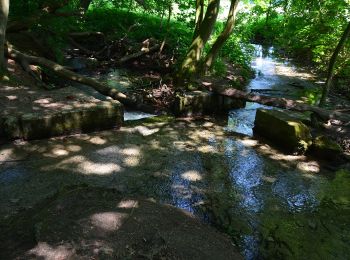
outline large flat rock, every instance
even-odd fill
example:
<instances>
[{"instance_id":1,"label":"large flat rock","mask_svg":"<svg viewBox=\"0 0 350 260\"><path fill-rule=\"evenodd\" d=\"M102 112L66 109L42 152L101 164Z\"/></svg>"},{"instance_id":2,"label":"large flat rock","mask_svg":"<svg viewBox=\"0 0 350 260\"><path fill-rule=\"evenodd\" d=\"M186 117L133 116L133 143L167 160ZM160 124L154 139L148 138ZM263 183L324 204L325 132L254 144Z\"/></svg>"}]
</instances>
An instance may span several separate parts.
<instances>
[{"instance_id":1,"label":"large flat rock","mask_svg":"<svg viewBox=\"0 0 350 260\"><path fill-rule=\"evenodd\" d=\"M17 139L37 139L69 134L80 132L88 132L122 126L124 116L123 105L119 102L111 99L107 99L103 101L92 96L74 87L70 87L49 91L38 88L12 84L8 84L0 88L0 138L8 140Z\"/></svg>"}]
</instances>

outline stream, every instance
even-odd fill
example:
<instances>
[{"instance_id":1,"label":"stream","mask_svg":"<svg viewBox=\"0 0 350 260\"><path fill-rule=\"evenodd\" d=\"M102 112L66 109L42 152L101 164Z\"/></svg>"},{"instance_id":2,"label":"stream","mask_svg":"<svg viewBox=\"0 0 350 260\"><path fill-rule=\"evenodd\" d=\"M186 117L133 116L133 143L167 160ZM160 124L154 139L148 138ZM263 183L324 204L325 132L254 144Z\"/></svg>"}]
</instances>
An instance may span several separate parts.
<instances>
[{"instance_id":1,"label":"stream","mask_svg":"<svg viewBox=\"0 0 350 260\"><path fill-rule=\"evenodd\" d=\"M350 180L348 174L340 172L333 176L320 168L317 162L308 163L306 172L302 167L282 167L282 159L278 159L272 153L268 156L262 154L252 145L255 141L236 138L227 138L220 140L215 136L211 136L208 140L209 149L213 156L196 153L191 157L184 158L181 154L174 154L176 162L172 169L171 184L165 184L166 188L173 187L170 191L172 199L166 202L195 214L207 222L212 224L232 236L246 259L274 258L281 259L287 258L300 259L326 259L330 258L344 259L348 257L350 252L347 244L350 238L349 190ZM273 48L264 48L256 44L256 56L251 65L256 71L256 76L247 87L247 91L257 92L262 95L279 96L296 99L302 97L305 92L316 87L309 81L313 76L299 70L288 61L279 60L273 56ZM239 133L249 136L254 136L252 131L257 108L273 109L262 105L248 102L245 108L230 111L225 131ZM293 160L292 156L284 160ZM297 89L290 85L298 85Z\"/></svg>"},{"instance_id":2,"label":"stream","mask_svg":"<svg viewBox=\"0 0 350 260\"><path fill-rule=\"evenodd\" d=\"M347 171L331 172L322 168L317 161L296 156L282 154L270 147L255 140L252 131L256 109L263 106L248 102L245 108L230 111L226 125L214 121L192 122L154 120L154 122L127 125L116 131L106 131L82 135L6 145L0 149L0 221L6 220L27 209L30 211L61 188L71 185L85 185L116 189L124 196L133 195L151 198L159 202L170 204L191 213L230 236L246 259L348 259L350 235L350 177ZM298 69L288 62L273 57L273 49L256 46L256 56L252 65L256 70L256 77L248 84L247 91L300 99L307 89L313 89L312 76ZM153 116L136 112L126 112L125 117L130 120ZM68 211L61 217L70 216ZM230 132L245 134L238 136Z\"/></svg>"}]
</instances>

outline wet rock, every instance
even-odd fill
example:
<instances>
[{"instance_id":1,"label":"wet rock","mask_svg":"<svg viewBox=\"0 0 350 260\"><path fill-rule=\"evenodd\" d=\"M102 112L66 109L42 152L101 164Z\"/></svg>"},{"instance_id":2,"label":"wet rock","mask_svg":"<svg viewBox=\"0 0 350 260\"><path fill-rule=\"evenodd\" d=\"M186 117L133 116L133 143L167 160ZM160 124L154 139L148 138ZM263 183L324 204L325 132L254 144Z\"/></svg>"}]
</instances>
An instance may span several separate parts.
<instances>
[{"instance_id":1,"label":"wet rock","mask_svg":"<svg viewBox=\"0 0 350 260\"><path fill-rule=\"evenodd\" d=\"M317 136L313 141L311 148L311 152L318 157L324 159L333 160L338 158L342 153L342 149L339 144L332 140L326 136L320 135L322 136Z\"/></svg>"},{"instance_id":2,"label":"wet rock","mask_svg":"<svg viewBox=\"0 0 350 260\"><path fill-rule=\"evenodd\" d=\"M176 115L187 116L200 115L225 112L231 109L240 108L245 107L245 102L243 101L217 95L209 91L200 91L196 91L188 92L182 94L178 94L175 100L173 110Z\"/></svg>"},{"instance_id":3,"label":"wet rock","mask_svg":"<svg viewBox=\"0 0 350 260\"><path fill-rule=\"evenodd\" d=\"M288 112L278 110L274 110L258 109L257 111L253 130L255 134L262 136L266 138L276 145L287 150L288 152L299 153L304 153L308 149L311 144L311 136L309 128L300 120L296 116L294 112L291 116Z\"/></svg>"}]
</instances>

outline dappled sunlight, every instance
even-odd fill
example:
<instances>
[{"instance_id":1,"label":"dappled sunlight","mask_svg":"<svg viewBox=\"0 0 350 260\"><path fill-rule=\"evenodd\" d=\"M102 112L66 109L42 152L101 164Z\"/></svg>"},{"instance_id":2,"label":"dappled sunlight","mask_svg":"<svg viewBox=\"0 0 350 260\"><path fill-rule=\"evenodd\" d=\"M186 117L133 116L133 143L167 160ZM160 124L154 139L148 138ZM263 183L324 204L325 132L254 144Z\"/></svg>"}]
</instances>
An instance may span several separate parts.
<instances>
[{"instance_id":1,"label":"dappled sunlight","mask_svg":"<svg viewBox=\"0 0 350 260\"><path fill-rule=\"evenodd\" d=\"M102 231L109 232L113 232L117 230L122 226L123 222L128 216L129 215L125 213L113 212L102 212L104 213L99 213L93 214L90 218L91 223L94 228L102 229Z\"/></svg>"},{"instance_id":2,"label":"dappled sunlight","mask_svg":"<svg viewBox=\"0 0 350 260\"><path fill-rule=\"evenodd\" d=\"M0 164L2 161L6 161L14 158L15 155L14 148L4 148L6 149L1 149L0 152Z\"/></svg>"},{"instance_id":3,"label":"dappled sunlight","mask_svg":"<svg viewBox=\"0 0 350 260\"><path fill-rule=\"evenodd\" d=\"M151 129L145 126L137 126L134 131L142 135L143 136L149 136L154 134L160 131L160 128L157 128Z\"/></svg>"},{"instance_id":4,"label":"dappled sunlight","mask_svg":"<svg viewBox=\"0 0 350 260\"><path fill-rule=\"evenodd\" d=\"M193 170L189 170L191 171L187 171L181 174L181 177L186 180L195 182L196 181L202 180L202 176L201 176L200 172Z\"/></svg>"},{"instance_id":5,"label":"dappled sunlight","mask_svg":"<svg viewBox=\"0 0 350 260\"><path fill-rule=\"evenodd\" d=\"M69 154L69 152L67 150L58 148L53 148L55 149L52 149L51 153L55 156L65 156Z\"/></svg>"},{"instance_id":6,"label":"dappled sunlight","mask_svg":"<svg viewBox=\"0 0 350 260\"><path fill-rule=\"evenodd\" d=\"M118 209L119 208L123 208L128 209L133 208L137 208L139 205L138 201L134 200L123 200L121 201L117 204Z\"/></svg>"},{"instance_id":7,"label":"dappled sunlight","mask_svg":"<svg viewBox=\"0 0 350 260\"><path fill-rule=\"evenodd\" d=\"M320 166L318 162L316 161L307 161L305 162L299 162L297 165L297 169L303 172L310 173L316 173L320 172Z\"/></svg>"},{"instance_id":8,"label":"dappled sunlight","mask_svg":"<svg viewBox=\"0 0 350 260\"><path fill-rule=\"evenodd\" d=\"M9 100L15 100L19 98L15 95L10 95L5 97Z\"/></svg>"},{"instance_id":9,"label":"dappled sunlight","mask_svg":"<svg viewBox=\"0 0 350 260\"><path fill-rule=\"evenodd\" d=\"M113 173L120 172L122 168L119 164L115 163L99 162L95 162L90 160L86 157L81 155L77 155L68 158L56 164L48 166L43 167L43 169L49 171L57 169L60 169L68 171L75 172L85 175L89 175L93 174L100 175L109 175Z\"/></svg>"},{"instance_id":10,"label":"dappled sunlight","mask_svg":"<svg viewBox=\"0 0 350 260\"><path fill-rule=\"evenodd\" d=\"M95 136L90 139L89 140L90 143L98 145L102 145L106 143L107 141L107 140L99 136Z\"/></svg>"},{"instance_id":11,"label":"dappled sunlight","mask_svg":"<svg viewBox=\"0 0 350 260\"><path fill-rule=\"evenodd\" d=\"M29 256L34 256L38 258L41 258L49 260L55 260L68 259L74 256L75 252L74 247L73 249L71 245L61 245L54 247L45 242L39 242L35 248L31 249L28 253Z\"/></svg>"}]
</instances>

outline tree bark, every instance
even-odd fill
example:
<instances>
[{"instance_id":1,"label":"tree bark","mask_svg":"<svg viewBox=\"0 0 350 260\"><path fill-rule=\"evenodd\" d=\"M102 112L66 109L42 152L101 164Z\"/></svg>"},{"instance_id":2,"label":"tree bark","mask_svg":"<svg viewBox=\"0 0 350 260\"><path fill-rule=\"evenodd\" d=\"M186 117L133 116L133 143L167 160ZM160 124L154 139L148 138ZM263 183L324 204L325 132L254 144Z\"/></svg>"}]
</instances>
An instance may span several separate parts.
<instances>
[{"instance_id":1,"label":"tree bark","mask_svg":"<svg viewBox=\"0 0 350 260\"><path fill-rule=\"evenodd\" d=\"M114 99L119 101L125 105L137 109L147 112L154 112L154 110L151 106L145 105L134 100L133 100L122 93L113 88L94 79L77 74L54 62L46 59L42 57L33 56L22 53L16 50L10 45L7 53L8 57L22 64L23 62L44 67L50 70L57 75L65 79L80 83L86 85L90 86L100 93L106 96L112 97Z\"/></svg>"},{"instance_id":2,"label":"tree bark","mask_svg":"<svg viewBox=\"0 0 350 260\"><path fill-rule=\"evenodd\" d=\"M350 32L350 21L349 23L344 31L342 36L337 45L333 53L329 62L327 73L327 79L325 84L323 88L322 94L319 105L321 107L325 105L328 94L331 87L332 81L334 74L334 70L337 58L340 52L345 44L346 40L349 38Z\"/></svg>"},{"instance_id":3,"label":"tree bark","mask_svg":"<svg viewBox=\"0 0 350 260\"><path fill-rule=\"evenodd\" d=\"M305 111L310 111L318 115L321 119L326 121L330 119L338 119L345 122L350 122L350 115L345 114L338 111L332 111L320 108L315 106L311 106L307 104L301 103L294 100L266 96L262 96L244 92L233 88L226 88L218 86L210 86L210 90L218 94L229 97L257 103L264 105L270 106L302 112Z\"/></svg>"},{"instance_id":4,"label":"tree bark","mask_svg":"<svg viewBox=\"0 0 350 260\"><path fill-rule=\"evenodd\" d=\"M195 25L195 31L194 29L193 39L195 39L198 35L199 30L203 20L204 12L204 0L196 0L196 8Z\"/></svg>"},{"instance_id":5,"label":"tree bark","mask_svg":"<svg viewBox=\"0 0 350 260\"><path fill-rule=\"evenodd\" d=\"M205 71L209 70L212 66L220 50L224 44L230 36L232 32L234 27L237 10L237 5L238 7L239 0L231 0L231 3L229 12L225 27L211 48L207 55L205 59L204 65L204 69Z\"/></svg>"},{"instance_id":6,"label":"tree bark","mask_svg":"<svg viewBox=\"0 0 350 260\"><path fill-rule=\"evenodd\" d=\"M9 9L9 0L0 0L0 74L1 74L7 70L5 55L5 46L6 30L8 17Z\"/></svg>"},{"instance_id":7,"label":"tree bark","mask_svg":"<svg viewBox=\"0 0 350 260\"><path fill-rule=\"evenodd\" d=\"M189 77L195 73L198 69L198 64L200 60L202 53L204 47L207 42L208 41L214 27L219 11L220 4L220 0L209 0L208 7L206 11L205 15L198 32L198 36L194 38L190 46L186 56L181 66L180 71L180 77L185 78Z\"/></svg>"}]
</instances>

